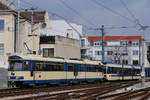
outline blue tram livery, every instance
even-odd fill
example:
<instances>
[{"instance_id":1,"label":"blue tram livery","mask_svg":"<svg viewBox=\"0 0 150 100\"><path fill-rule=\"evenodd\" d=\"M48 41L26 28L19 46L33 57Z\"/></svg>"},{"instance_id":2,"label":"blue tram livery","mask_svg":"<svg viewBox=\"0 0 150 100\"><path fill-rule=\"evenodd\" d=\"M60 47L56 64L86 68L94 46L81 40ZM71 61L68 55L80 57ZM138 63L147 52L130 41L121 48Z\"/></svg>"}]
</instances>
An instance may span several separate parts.
<instances>
[{"instance_id":1,"label":"blue tram livery","mask_svg":"<svg viewBox=\"0 0 150 100\"><path fill-rule=\"evenodd\" d=\"M70 60L66 59L50 58L46 58L39 56L29 55L27 56L9 56L9 60L8 79L8 86L14 86L14 85L18 87L18 86L36 84L44 84L59 83L70 82L93 81L98 80L102 81L104 77L104 75L101 67L101 63L97 61L83 60Z\"/></svg>"},{"instance_id":2,"label":"blue tram livery","mask_svg":"<svg viewBox=\"0 0 150 100\"><path fill-rule=\"evenodd\" d=\"M130 66L124 65L124 67L118 64L106 63L108 64L103 64L99 61L83 60L72 60L68 59L52 58L47 58L39 56L33 55L28 55L24 56L20 55L15 55L13 56L9 56L8 61L9 61L8 76L8 87L12 86L21 87L27 85L47 84L62 83L82 82L91 82L95 81L112 80L127 80L140 79L140 71L141 71L140 67L136 66Z\"/></svg>"}]
</instances>

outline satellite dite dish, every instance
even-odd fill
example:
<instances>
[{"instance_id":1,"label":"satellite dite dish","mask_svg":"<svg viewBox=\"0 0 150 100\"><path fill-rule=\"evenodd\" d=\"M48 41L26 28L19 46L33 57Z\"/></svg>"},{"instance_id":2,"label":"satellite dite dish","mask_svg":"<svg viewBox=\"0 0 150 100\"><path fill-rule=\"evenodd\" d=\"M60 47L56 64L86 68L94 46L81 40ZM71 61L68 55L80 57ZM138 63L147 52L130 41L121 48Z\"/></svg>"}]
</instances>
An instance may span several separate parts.
<instances>
[{"instance_id":1,"label":"satellite dite dish","mask_svg":"<svg viewBox=\"0 0 150 100\"><path fill-rule=\"evenodd\" d=\"M42 23L41 27L42 25L42 28L46 28L47 24L46 23Z\"/></svg>"}]
</instances>

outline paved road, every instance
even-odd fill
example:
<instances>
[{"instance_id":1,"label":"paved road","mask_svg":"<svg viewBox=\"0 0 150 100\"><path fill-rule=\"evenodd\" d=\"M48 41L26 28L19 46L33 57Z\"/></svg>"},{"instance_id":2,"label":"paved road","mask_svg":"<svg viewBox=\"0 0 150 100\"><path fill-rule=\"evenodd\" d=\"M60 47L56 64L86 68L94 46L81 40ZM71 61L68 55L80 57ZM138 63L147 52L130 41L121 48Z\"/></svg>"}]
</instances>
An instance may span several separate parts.
<instances>
[{"instance_id":1,"label":"paved road","mask_svg":"<svg viewBox=\"0 0 150 100\"><path fill-rule=\"evenodd\" d=\"M7 88L7 70L5 69L0 69L0 88Z\"/></svg>"}]
</instances>

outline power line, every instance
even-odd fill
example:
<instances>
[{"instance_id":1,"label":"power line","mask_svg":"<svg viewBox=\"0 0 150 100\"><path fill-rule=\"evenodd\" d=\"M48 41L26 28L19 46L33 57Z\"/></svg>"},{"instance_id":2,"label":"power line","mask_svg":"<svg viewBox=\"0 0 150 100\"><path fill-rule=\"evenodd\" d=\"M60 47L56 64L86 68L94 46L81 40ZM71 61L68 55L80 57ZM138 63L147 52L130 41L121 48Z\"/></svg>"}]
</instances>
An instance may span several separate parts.
<instances>
[{"instance_id":1,"label":"power line","mask_svg":"<svg viewBox=\"0 0 150 100\"><path fill-rule=\"evenodd\" d=\"M132 28L136 28L136 26L121 26L119 27L113 26L109 27L105 27L102 29L123 29ZM89 28L89 30L101 30L101 28Z\"/></svg>"},{"instance_id":2,"label":"power line","mask_svg":"<svg viewBox=\"0 0 150 100\"><path fill-rule=\"evenodd\" d=\"M125 8L129 13L135 21L135 23L141 26L140 22L139 21L135 16L129 9L128 7L123 0L120 0L120 1L123 5Z\"/></svg>"},{"instance_id":3,"label":"power line","mask_svg":"<svg viewBox=\"0 0 150 100\"><path fill-rule=\"evenodd\" d=\"M48 9L47 13L48 12L50 14L52 15L50 16L56 16L61 19L66 20L70 22L82 25L88 29L89 27L86 25L75 21L71 21L62 16L59 15L59 14L52 12ZM32 6L33 8L33 6L38 9L41 10L46 10L42 8L41 8L36 5L36 6L26 1L23 0L21 1L27 4Z\"/></svg>"},{"instance_id":4,"label":"power line","mask_svg":"<svg viewBox=\"0 0 150 100\"><path fill-rule=\"evenodd\" d=\"M92 2L102 7L115 14L129 21L135 22L134 21L127 17L115 11L110 8L107 7L103 4L98 1L95 0L91 0Z\"/></svg>"},{"instance_id":5,"label":"power line","mask_svg":"<svg viewBox=\"0 0 150 100\"><path fill-rule=\"evenodd\" d=\"M86 22L90 24L90 25L97 26L92 22L90 21L86 18L80 15L80 13L70 6L65 2L63 0L59 0L61 3L69 9L73 11L75 13Z\"/></svg>"},{"instance_id":6,"label":"power line","mask_svg":"<svg viewBox=\"0 0 150 100\"><path fill-rule=\"evenodd\" d=\"M78 32L78 30L77 30L72 26L68 20L69 19L67 19L64 17L57 14L53 12L51 12L48 8L48 11L47 12L52 15L55 16L56 16L66 21L66 22L74 31L78 33L78 34L80 37L82 33ZM22 1L25 3L31 5L32 5L33 8L33 4L29 3L26 1L24 2L24 0ZM38 8L42 10L43 10L43 9L37 6L36 7Z\"/></svg>"}]
</instances>

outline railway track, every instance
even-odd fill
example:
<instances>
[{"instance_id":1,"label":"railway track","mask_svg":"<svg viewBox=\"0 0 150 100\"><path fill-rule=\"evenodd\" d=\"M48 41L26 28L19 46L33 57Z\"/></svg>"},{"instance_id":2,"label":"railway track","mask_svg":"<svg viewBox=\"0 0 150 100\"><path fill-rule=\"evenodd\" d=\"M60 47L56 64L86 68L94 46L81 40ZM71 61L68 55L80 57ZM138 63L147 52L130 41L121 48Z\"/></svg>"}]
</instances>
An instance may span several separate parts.
<instances>
[{"instance_id":1,"label":"railway track","mask_svg":"<svg viewBox=\"0 0 150 100\"><path fill-rule=\"evenodd\" d=\"M7 99L12 98L10 99L21 100L59 100L74 99L78 99L76 98L83 100L93 100L100 97L100 96L116 90L122 88L130 86L139 82L140 81L128 81L130 82L124 81L126 82L108 82L93 84L75 85L66 86L48 87L31 89L24 89L18 90L20 89L13 90L9 90L1 92L1 89L0 92L0 98Z\"/></svg>"}]
</instances>

